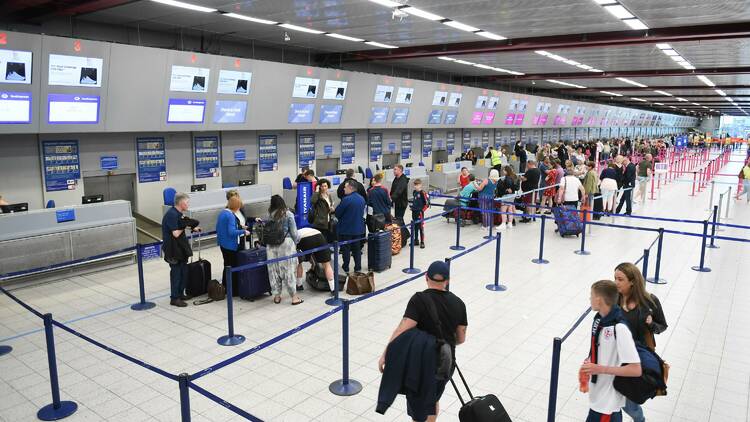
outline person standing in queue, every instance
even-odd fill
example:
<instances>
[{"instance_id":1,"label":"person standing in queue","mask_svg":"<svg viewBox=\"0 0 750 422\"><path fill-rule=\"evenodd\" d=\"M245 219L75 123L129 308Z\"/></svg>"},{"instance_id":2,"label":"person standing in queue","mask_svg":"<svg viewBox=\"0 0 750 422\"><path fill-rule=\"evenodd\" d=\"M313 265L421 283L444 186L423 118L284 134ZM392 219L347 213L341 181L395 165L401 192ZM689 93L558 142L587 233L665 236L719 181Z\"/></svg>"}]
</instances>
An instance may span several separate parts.
<instances>
[{"instance_id":1,"label":"person standing in queue","mask_svg":"<svg viewBox=\"0 0 750 422\"><path fill-rule=\"evenodd\" d=\"M345 195L344 190L346 182L350 180L354 181L356 186L356 192L361 195L363 199L367 200L367 196L365 187L357 180L354 177L355 172L354 169L347 169L345 179L338 185L337 192L337 197L341 200Z\"/></svg>"},{"instance_id":2,"label":"person standing in queue","mask_svg":"<svg viewBox=\"0 0 750 422\"><path fill-rule=\"evenodd\" d=\"M163 255L165 260L170 266L170 305L178 307L187 307L185 300L189 299L185 294L188 275L188 258L192 256L192 251L185 232L188 228L193 232L200 232L199 222L182 214L189 209L189 196L185 193L177 193L174 198L174 205L165 214L162 220Z\"/></svg>"},{"instance_id":3,"label":"person standing in queue","mask_svg":"<svg viewBox=\"0 0 750 422\"><path fill-rule=\"evenodd\" d=\"M367 190L367 204L372 210L372 214L367 216L372 219L370 224L368 226L371 232L377 231L378 227L375 226L375 216L382 215L386 224L390 223L392 220L391 210L392 202L388 190L382 186L383 173L376 173L372 179L373 185Z\"/></svg>"},{"instance_id":4,"label":"person standing in queue","mask_svg":"<svg viewBox=\"0 0 750 422\"><path fill-rule=\"evenodd\" d=\"M283 237L282 243L276 245L266 244L267 259L272 260L296 254L296 244L299 239L294 215L287 207L282 197L278 195L273 195L270 202L267 224L272 224L280 230ZM296 258L289 259L268 264L268 272L274 297L273 302L278 305L282 300L282 290L285 288L290 297L292 305L298 305L304 302L296 293Z\"/></svg>"},{"instance_id":5,"label":"person standing in queue","mask_svg":"<svg viewBox=\"0 0 750 422\"><path fill-rule=\"evenodd\" d=\"M622 178L623 182L622 185L623 191L622 196L615 212L619 214L623 206L626 205L626 215L632 215L632 193L636 180L636 167L627 156L623 160L623 174Z\"/></svg>"},{"instance_id":6,"label":"person standing in queue","mask_svg":"<svg viewBox=\"0 0 750 422\"><path fill-rule=\"evenodd\" d=\"M236 215L242 207L242 202L238 195L228 195L228 199L227 208L221 211L218 216L216 224L217 242L220 248L223 259L223 268L230 267L235 267L237 264L237 257L238 251L244 249L245 236L249 236L250 233L243 224L241 225ZM222 271L222 283L226 288L226 276L225 271ZM236 281L233 284L233 292L237 292Z\"/></svg>"},{"instance_id":7,"label":"person standing in queue","mask_svg":"<svg viewBox=\"0 0 750 422\"><path fill-rule=\"evenodd\" d=\"M408 190L409 178L404 173L404 167L400 164L396 164L393 169L394 179L391 185L391 191L390 195L394 208L395 218L403 223L406 210L408 206Z\"/></svg>"},{"instance_id":8,"label":"person standing in queue","mask_svg":"<svg viewBox=\"0 0 750 422\"><path fill-rule=\"evenodd\" d=\"M344 241L357 239L365 236L365 227L362 217L365 211L366 205L365 201L360 195L356 193L356 184L351 180L346 182L345 187L345 195L335 210L335 214L339 221L337 233L339 241ZM354 262L354 272L361 272L362 267L361 262L361 256L362 242L353 242L341 246L342 255L342 268L345 273L349 273L350 256L353 256Z\"/></svg>"},{"instance_id":9,"label":"person standing in queue","mask_svg":"<svg viewBox=\"0 0 750 422\"><path fill-rule=\"evenodd\" d=\"M321 232L328 242L333 242L334 238L333 231L335 228L333 223L334 221L331 217L334 207L334 202L332 197L329 192L330 188L330 183L328 179L323 178L318 181L317 190L312 196L311 203L312 208L308 214L308 222L315 228Z\"/></svg>"}]
</instances>

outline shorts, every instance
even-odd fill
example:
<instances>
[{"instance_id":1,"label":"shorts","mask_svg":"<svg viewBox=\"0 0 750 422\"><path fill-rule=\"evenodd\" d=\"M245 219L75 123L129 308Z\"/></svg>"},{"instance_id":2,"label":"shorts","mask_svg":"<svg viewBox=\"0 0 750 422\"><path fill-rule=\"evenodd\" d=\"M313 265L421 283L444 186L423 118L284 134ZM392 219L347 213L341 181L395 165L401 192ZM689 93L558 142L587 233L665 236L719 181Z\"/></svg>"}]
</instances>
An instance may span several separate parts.
<instances>
[{"instance_id":1,"label":"shorts","mask_svg":"<svg viewBox=\"0 0 750 422\"><path fill-rule=\"evenodd\" d=\"M599 413L594 411L590 409L587 417L586 422L622 422L622 412L618 411L608 415Z\"/></svg>"},{"instance_id":2,"label":"shorts","mask_svg":"<svg viewBox=\"0 0 750 422\"><path fill-rule=\"evenodd\" d=\"M297 245L297 249L300 251L305 251L323 246L327 244L325 237L321 234L315 234L315 235L302 238ZM329 248L321 250L306 255L298 257L298 262L310 261L310 256L312 255L317 263L325 263L331 261L331 252Z\"/></svg>"},{"instance_id":3,"label":"shorts","mask_svg":"<svg viewBox=\"0 0 750 422\"><path fill-rule=\"evenodd\" d=\"M640 183L644 183L648 182L649 178L648 176L638 176L638 182Z\"/></svg>"},{"instance_id":4,"label":"shorts","mask_svg":"<svg viewBox=\"0 0 750 422\"><path fill-rule=\"evenodd\" d=\"M443 394L447 384L450 381L446 380L436 380L435 400L436 404L440 399ZM411 407L410 408L409 404L407 400L407 414L416 420ZM429 415L434 415L434 409L432 412L428 412Z\"/></svg>"}]
</instances>

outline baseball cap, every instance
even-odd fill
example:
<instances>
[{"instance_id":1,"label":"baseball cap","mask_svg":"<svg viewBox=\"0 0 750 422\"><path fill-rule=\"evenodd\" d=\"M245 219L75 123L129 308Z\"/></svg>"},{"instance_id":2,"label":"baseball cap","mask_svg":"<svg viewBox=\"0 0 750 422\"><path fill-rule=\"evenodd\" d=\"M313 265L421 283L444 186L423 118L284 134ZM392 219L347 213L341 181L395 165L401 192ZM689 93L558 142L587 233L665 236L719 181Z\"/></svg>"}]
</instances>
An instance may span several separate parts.
<instances>
[{"instance_id":1,"label":"baseball cap","mask_svg":"<svg viewBox=\"0 0 750 422\"><path fill-rule=\"evenodd\" d=\"M443 261L435 261L428 267L427 274L428 278L434 281L439 282L447 281L450 277L450 270L448 265Z\"/></svg>"}]
</instances>

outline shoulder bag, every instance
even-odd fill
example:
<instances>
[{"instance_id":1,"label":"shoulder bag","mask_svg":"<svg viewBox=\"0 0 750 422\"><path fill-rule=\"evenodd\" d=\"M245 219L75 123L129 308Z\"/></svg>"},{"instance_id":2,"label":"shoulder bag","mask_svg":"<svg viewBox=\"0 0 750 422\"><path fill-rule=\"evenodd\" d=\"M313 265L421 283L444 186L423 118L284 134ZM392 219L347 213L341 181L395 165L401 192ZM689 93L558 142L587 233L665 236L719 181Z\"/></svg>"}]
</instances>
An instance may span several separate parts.
<instances>
[{"instance_id":1,"label":"shoulder bag","mask_svg":"<svg viewBox=\"0 0 750 422\"><path fill-rule=\"evenodd\" d=\"M430 296L422 291L417 293L424 304L433 322L438 329L439 337L436 337L437 359L436 378L439 380L448 380L452 377L454 365L454 360L453 351L450 344L446 341L443 329L437 313L436 305Z\"/></svg>"}]
</instances>

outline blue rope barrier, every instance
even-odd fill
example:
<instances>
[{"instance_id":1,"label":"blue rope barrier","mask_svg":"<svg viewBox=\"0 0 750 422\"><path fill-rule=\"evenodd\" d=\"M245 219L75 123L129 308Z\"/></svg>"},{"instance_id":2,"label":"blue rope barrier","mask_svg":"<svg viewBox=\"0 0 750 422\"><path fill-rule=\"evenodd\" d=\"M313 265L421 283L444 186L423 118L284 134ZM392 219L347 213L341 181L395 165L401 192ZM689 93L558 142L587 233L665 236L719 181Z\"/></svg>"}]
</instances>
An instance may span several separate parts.
<instances>
[{"instance_id":1,"label":"blue rope barrier","mask_svg":"<svg viewBox=\"0 0 750 422\"><path fill-rule=\"evenodd\" d=\"M256 422L262 422L264 421L247 412L241 409L229 402L219 397L212 393L197 385L192 382L188 383L189 388L220 405L226 408L240 416L248 420Z\"/></svg>"},{"instance_id":2,"label":"blue rope barrier","mask_svg":"<svg viewBox=\"0 0 750 422\"><path fill-rule=\"evenodd\" d=\"M569 330L561 337L561 341L564 342L572 333L583 321L588 314L592 311L591 307L588 307L586 311L580 316Z\"/></svg>"},{"instance_id":3,"label":"blue rope barrier","mask_svg":"<svg viewBox=\"0 0 750 422\"><path fill-rule=\"evenodd\" d=\"M136 246L126 248L115 251L69 261L62 263L41 267L34 268L34 269L12 272L0 275L0 280L10 278L36 273L50 271L60 268L66 267L86 262L105 258L136 250Z\"/></svg>"},{"instance_id":4,"label":"blue rope barrier","mask_svg":"<svg viewBox=\"0 0 750 422\"><path fill-rule=\"evenodd\" d=\"M94 345L141 367L145 368L174 381L178 381L178 377L159 368L127 355L115 349L105 345L57 321L52 320L53 325Z\"/></svg>"},{"instance_id":5,"label":"blue rope barrier","mask_svg":"<svg viewBox=\"0 0 750 422\"><path fill-rule=\"evenodd\" d=\"M0 291L6 295L11 299L30 312L40 318L43 318L43 314L33 308L29 305L19 299L4 288L0 286Z\"/></svg>"}]
</instances>

